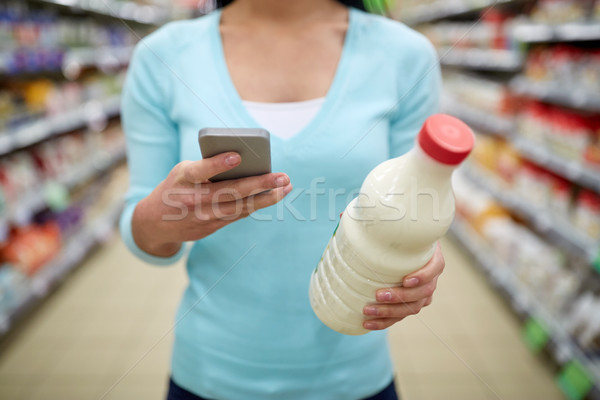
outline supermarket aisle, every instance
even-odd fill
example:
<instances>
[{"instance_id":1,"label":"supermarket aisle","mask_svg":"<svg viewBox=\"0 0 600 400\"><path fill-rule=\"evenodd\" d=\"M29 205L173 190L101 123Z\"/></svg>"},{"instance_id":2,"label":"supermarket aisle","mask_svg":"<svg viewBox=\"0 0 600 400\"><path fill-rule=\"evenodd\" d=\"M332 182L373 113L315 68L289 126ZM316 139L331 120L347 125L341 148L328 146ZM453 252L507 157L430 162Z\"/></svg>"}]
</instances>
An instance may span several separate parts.
<instances>
[{"instance_id":1,"label":"supermarket aisle","mask_svg":"<svg viewBox=\"0 0 600 400\"><path fill-rule=\"evenodd\" d=\"M107 245L95 253L43 306L18 333L16 337L0 354L0 398L14 400L163 399L167 376L173 318L179 294L187 282L181 265L166 269L147 266L132 258L116 234ZM529 353L520 338L520 327L514 317L460 250L446 239L443 244L448 266L433 304L422 313L393 328L390 335L394 359L397 366L400 391L404 399L415 400L446 399L450 400L487 399L523 400L538 399L552 400L562 398L547 364Z\"/></svg>"},{"instance_id":2,"label":"supermarket aisle","mask_svg":"<svg viewBox=\"0 0 600 400\"><path fill-rule=\"evenodd\" d=\"M168 332L172 322L179 295L185 284L184 270L181 265L168 269L150 267L140 262L128 253L116 233L109 243L91 256L42 307L30 320L18 336L0 356L0 398L23 399L98 399L150 349L147 357L143 359L106 399L160 399L163 391L168 366L171 337L156 343Z\"/></svg>"}]
</instances>

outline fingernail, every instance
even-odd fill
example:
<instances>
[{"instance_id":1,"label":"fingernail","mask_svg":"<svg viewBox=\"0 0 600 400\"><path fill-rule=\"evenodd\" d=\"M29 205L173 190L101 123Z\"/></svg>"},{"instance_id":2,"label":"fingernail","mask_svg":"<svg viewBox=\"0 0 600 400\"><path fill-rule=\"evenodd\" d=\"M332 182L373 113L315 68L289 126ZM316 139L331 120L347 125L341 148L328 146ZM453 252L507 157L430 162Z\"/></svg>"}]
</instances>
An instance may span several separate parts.
<instances>
[{"instance_id":1,"label":"fingernail","mask_svg":"<svg viewBox=\"0 0 600 400\"><path fill-rule=\"evenodd\" d=\"M285 187L284 187L283 191L284 195L286 195L290 193L294 187L290 184Z\"/></svg>"},{"instance_id":2,"label":"fingernail","mask_svg":"<svg viewBox=\"0 0 600 400\"><path fill-rule=\"evenodd\" d=\"M275 183L276 187L282 187L287 185L288 183L289 185L289 177L288 177L284 175L282 176L278 176L280 177L276 178Z\"/></svg>"},{"instance_id":3,"label":"fingernail","mask_svg":"<svg viewBox=\"0 0 600 400\"><path fill-rule=\"evenodd\" d=\"M377 293L377 301L383 302L386 301L391 301L392 299L392 295L391 291L387 290L385 290L385 291Z\"/></svg>"},{"instance_id":4,"label":"fingernail","mask_svg":"<svg viewBox=\"0 0 600 400\"><path fill-rule=\"evenodd\" d=\"M419 279L417 278L411 278L409 279L408 279L403 282L403 286L408 288L417 286L419 282Z\"/></svg>"},{"instance_id":5,"label":"fingernail","mask_svg":"<svg viewBox=\"0 0 600 400\"><path fill-rule=\"evenodd\" d=\"M365 322L363 325L364 328L367 329L372 330L377 329L377 324L374 322Z\"/></svg>"},{"instance_id":6,"label":"fingernail","mask_svg":"<svg viewBox=\"0 0 600 400\"><path fill-rule=\"evenodd\" d=\"M232 154L228 156L227 156L225 160L226 164L229 166L234 166L240 163L241 159L239 155L237 154Z\"/></svg>"},{"instance_id":7,"label":"fingernail","mask_svg":"<svg viewBox=\"0 0 600 400\"><path fill-rule=\"evenodd\" d=\"M363 311L364 314L367 315L377 315L377 307L373 306L366 306Z\"/></svg>"}]
</instances>

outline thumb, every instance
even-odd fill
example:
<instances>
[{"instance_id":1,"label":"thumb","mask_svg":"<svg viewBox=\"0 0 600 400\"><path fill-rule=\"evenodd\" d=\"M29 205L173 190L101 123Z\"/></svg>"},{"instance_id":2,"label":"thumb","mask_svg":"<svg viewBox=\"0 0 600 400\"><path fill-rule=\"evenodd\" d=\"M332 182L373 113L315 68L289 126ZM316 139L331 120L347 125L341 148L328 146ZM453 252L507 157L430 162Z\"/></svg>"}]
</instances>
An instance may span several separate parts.
<instances>
[{"instance_id":1,"label":"thumb","mask_svg":"<svg viewBox=\"0 0 600 400\"><path fill-rule=\"evenodd\" d=\"M207 181L212 177L229 170L237 166L241 163L241 158L239 154L234 152L227 152L208 158L187 163L184 167L183 174L183 178L186 182L194 184L202 183Z\"/></svg>"}]
</instances>

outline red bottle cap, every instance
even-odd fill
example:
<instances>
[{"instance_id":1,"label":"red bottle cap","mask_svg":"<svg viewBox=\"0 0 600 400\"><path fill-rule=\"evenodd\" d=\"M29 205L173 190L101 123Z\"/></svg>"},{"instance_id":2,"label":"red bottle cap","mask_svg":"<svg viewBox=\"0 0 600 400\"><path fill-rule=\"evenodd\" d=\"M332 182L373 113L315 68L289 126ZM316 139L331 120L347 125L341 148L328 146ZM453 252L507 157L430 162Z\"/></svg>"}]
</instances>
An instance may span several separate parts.
<instances>
[{"instance_id":1,"label":"red bottle cap","mask_svg":"<svg viewBox=\"0 0 600 400\"><path fill-rule=\"evenodd\" d=\"M432 158L441 163L449 165L456 165L461 163L469 154L473 148L475 139L472 130L464 123L458 119L449 115L443 114L435 114L428 118L425 122L418 136L418 142L421 148Z\"/></svg>"}]
</instances>

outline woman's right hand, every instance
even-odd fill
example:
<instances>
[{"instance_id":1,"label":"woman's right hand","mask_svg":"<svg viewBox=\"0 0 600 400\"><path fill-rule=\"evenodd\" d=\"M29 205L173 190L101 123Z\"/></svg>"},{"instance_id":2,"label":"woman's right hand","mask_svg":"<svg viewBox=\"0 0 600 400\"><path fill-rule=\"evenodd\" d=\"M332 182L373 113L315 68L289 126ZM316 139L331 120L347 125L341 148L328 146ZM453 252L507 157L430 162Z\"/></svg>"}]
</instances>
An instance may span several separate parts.
<instances>
[{"instance_id":1,"label":"woman's right hand","mask_svg":"<svg viewBox=\"0 0 600 400\"><path fill-rule=\"evenodd\" d=\"M214 176L240 165L241 159L238 154L229 152L197 161L183 161L175 166L164 181L157 186L152 193L138 203L133 214L132 225L133 237L139 248L150 254L161 257L167 257L176 253L183 242L198 240L207 236L230 223L249 216L252 212L275 204L284 198L292 189L289 177L283 173L273 173L257 176L213 183L208 180Z\"/></svg>"}]
</instances>

